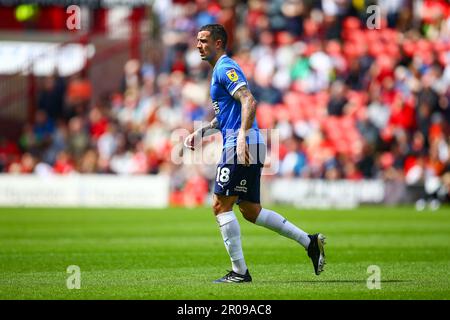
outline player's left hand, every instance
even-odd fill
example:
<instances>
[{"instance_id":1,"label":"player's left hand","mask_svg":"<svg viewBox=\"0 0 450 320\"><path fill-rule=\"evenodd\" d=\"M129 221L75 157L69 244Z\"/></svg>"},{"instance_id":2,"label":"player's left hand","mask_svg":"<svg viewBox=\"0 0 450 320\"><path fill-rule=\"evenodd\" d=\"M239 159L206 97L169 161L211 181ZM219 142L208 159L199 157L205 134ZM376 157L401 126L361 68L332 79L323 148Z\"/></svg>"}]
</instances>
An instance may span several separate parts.
<instances>
[{"instance_id":1,"label":"player's left hand","mask_svg":"<svg viewBox=\"0 0 450 320\"><path fill-rule=\"evenodd\" d=\"M237 139L237 154L238 164L242 164L246 166L250 166L250 157L249 148L246 142L246 136L245 131L239 131L239 133Z\"/></svg>"}]
</instances>

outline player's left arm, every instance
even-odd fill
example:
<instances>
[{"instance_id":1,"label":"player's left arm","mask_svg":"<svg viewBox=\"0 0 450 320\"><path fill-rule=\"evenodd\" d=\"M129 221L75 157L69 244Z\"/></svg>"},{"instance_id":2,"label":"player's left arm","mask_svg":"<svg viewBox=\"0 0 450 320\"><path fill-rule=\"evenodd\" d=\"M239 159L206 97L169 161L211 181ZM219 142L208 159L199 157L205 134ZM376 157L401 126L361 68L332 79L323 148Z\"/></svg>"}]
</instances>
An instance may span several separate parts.
<instances>
[{"instance_id":1,"label":"player's left arm","mask_svg":"<svg viewBox=\"0 0 450 320\"><path fill-rule=\"evenodd\" d=\"M251 158L248 150L248 146L246 142L246 134L247 130L251 129L256 115L257 102L245 84L234 93L233 98L241 102L241 126L238 134L237 141L237 155L240 162L246 165L250 165Z\"/></svg>"},{"instance_id":2,"label":"player's left arm","mask_svg":"<svg viewBox=\"0 0 450 320\"><path fill-rule=\"evenodd\" d=\"M249 89L244 85L237 90L234 94L233 97L241 103L241 125L240 130L245 132L251 128L255 118L256 114L257 103L255 99Z\"/></svg>"}]
</instances>

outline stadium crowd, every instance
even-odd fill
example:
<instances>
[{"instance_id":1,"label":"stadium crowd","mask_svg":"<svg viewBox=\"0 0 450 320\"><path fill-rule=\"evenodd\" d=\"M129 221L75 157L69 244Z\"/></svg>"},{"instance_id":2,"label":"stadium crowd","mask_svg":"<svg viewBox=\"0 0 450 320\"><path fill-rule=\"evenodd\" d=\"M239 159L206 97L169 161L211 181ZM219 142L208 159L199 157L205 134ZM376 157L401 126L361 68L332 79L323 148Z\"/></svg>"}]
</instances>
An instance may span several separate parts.
<instances>
[{"instance_id":1,"label":"stadium crowd","mask_svg":"<svg viewBox=\"0 0 450 320\"><path fill-rule=\"evenodd\" d=\"M409 0L370 1L358 0L313 0L183 1L156 1L153 11L157 21L161 46L153 49L143 61L131 60L126 63L120 90L98 101L92 101L92 85L89 80L77 75L66 79L56 76L46 77L39 94L35 123L24 126L19 142L0 140L0 172L50 174L94 173L141 174L168 173L172 178L172 204L192 205L203 203L215 174L215 165L190 164L180 165L173 161L174 149L181 142L174 139L174 132L181 128L192 131L194 121L208 121L214 116L209 101L209 67L201 61L196 46L197 29L206 23L222 23L229 32L229 53L241 66L249 81L251 90L258 101L257 121L262 129L278 129L280 139L278 176L350 180L381 178L387 181L400 181L410 185L428 183L428 193L445 192L441 196L448 197L450 181L450 6L447 1L422 1L419 9L412 7ZM217 157L221 141L205 142L204 155L210 158ZM378 20L365 10L372 2L380 5L382 19Z\"/></svg>"}]
</instances>

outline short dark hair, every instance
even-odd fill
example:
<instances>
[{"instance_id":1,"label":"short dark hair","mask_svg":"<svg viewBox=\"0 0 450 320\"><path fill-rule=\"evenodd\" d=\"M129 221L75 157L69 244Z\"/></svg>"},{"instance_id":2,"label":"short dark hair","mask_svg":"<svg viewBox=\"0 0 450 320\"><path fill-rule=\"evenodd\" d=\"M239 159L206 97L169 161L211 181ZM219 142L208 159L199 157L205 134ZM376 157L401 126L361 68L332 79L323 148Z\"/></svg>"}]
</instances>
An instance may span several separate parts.
<instances>
[{"instance_id":1,"label":"short dark hair","mask_svg":"<svg viewBox=\"0 0 450 320\"><path fill-rule=\"evenodd\" d=\"M225 29L222 25L218 24L209 24L201 27L199 31L209 31L213 40L215 41L218 40L222 40L222 48L226 50L227 40L227 34Z\"/></svg>"}]
</instances>

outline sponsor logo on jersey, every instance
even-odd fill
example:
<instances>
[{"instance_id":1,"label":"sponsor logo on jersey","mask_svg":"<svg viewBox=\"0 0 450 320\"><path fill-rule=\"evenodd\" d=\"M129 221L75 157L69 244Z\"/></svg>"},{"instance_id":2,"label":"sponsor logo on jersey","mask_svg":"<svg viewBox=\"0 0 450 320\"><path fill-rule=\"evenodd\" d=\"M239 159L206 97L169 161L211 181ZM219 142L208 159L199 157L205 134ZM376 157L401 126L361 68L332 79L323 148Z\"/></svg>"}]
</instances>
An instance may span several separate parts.
<instances>
[{"instance_id":1,"label":"sponsor logo on jersey","mask_svg":"<svg viewBox=\"0 0 450 320\"><path fill-rule=\"evenodd\" d=\"M234 191L239 192L247 193L247 187L243 186L235 186Z\"/></svg>"},{"instance_id":2,"label":"sponsor logo on jersey","mask_svg":"<svg viewBox=\"0 0 450 320\"><path fill-rule=\"evenodd\" d=\"M226 72L226 73L228 77L231 81L235 82L239 79L238 75L234 69L232 69Z\"/></svg>"},{"instance_id":3,"label":"sponsor logo on jersey","mask_svg":"<svg viewBox=\"0 0 450 320\"><path fill-rule=\"evenodd\" d=\"M217 115L220 111L219 105L218 101L212 101L212 105L215 113Z\"/></svg>"}]
</instances>

